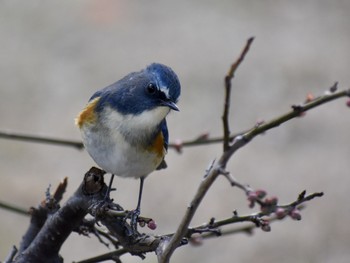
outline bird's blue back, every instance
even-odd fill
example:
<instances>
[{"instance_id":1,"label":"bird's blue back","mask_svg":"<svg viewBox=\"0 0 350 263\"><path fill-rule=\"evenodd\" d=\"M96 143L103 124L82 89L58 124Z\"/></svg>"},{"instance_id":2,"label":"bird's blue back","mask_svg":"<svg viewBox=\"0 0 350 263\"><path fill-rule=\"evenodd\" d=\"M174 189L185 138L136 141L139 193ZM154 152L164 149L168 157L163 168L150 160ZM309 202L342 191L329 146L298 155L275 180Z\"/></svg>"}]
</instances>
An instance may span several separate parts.
<instances>
[{"instance_id":1,"label":"bird's blue back","mask_svg":"<svg viewBox=\"0 0 350 263\"><path fill-rule=\"evenodd\" d=\"M138 72L133 72L111 85L103 89L96 92L90 99L90 101L97 97L101 97L96 107L97 112L103 109L106 104L114 108L119 112L123 114L132 114L136 115L148 110L152 109L158 106L157 101L145 99L145 87L151 83L153 83L160 87L166 88L170 99L176 103L181 93L180 83L176 75L170 67L157 63L153 63L145 69Z\"/></svg>"}]
</instances>

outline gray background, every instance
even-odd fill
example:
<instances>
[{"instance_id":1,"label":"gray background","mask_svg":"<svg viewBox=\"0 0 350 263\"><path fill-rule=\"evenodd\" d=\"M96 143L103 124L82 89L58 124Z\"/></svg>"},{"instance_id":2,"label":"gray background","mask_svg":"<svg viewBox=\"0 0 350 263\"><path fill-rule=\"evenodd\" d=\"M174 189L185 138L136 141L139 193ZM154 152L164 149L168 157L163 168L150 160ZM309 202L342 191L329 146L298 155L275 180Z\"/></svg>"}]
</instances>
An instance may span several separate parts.
<instances>
[{"instance_id":1,"label":"gray background","mask_svg":"<svg viewBox=\"0 0 350 263\"><path fill-rule=\"evenodd\" d=\"M115 81L131 71L138 70L155 61L169 65L178 73L183 90L179 106L182 110L168 117L171 139L192 139L204 131L216 136L222 133L221 117L223 96L223 78L230 64L236 58L248 37L256 36L251 50L236 75L233 86L231 119L232 131L236 132L253 126L258 119L267 120L289 110L290 105L303 101L307 93L321 94L337 80L341 87L349 87L350 1L242 1L119 1L101 0L21 1L9 0L0 2L0 111L1 129L54 137L80 140L79 130L74 126L74 119L94 91ZM266 190L272 195L277 195L282 203L292 201L301 190L326 192L324 197L309 204L301 222L287 220L273 224L271 233L265 233L258 230L254 236L239 235L209 240L199 247L186 246L176 251L172 262L349 262L350 229L348 224L350 215L349 192L349 135L350 129L349 112L344 99L326 105L261 136L237 153L227 167L240 181ZM74 191L93 162L86 152L64 147L0 140L0 162L1 172L0 199L26 208L40 203L48 184L56 185L65 176L69 177L67 197ZM143 215L154 217L158 224L156 234L174 231L204 172L211 160L221 155L221 144L207 147L187 148L181 156L171 150L167 157L169 168L165 171L153 173L146 181L143 203ZM219 178L205 199L193 221L193 226L208 221L210 217L227 218L235 208L241 214L252 213L242 192L229 186L225 178ZM18 244L28 224L28 218L0 210L0 258L4 259L12 244ZM85 238L73 233L61 250L67 263L109 251L93 238ZM113 197L126 208L135 207L138 188L138 181L118 178L115 183L118 190ZM125 262L140 262L139 258L124 256ZM144 262L155 262L155 256L150 254Z\"/></svg>"}]
</instances>

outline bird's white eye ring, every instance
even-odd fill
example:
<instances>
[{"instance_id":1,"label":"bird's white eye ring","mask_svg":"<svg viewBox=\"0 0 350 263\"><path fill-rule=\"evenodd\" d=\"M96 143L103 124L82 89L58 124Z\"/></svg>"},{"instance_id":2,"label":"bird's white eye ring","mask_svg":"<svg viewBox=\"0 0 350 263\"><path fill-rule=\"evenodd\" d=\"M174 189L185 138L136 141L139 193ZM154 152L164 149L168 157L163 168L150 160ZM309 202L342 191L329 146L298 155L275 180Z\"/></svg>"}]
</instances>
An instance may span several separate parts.
<instances>
[{"instance_id":1,"label":"bird's white eye ring","mask_svg":"<svg viewBox=\"0 0 350 263\"><path fill-rule=\"evenodd\" d=\"M155 93L157 89L155 84L153 83L152 83L148 84L148 86L146 87L146 91L150 94L154 94Z\"/></svg>"}]
</instances>

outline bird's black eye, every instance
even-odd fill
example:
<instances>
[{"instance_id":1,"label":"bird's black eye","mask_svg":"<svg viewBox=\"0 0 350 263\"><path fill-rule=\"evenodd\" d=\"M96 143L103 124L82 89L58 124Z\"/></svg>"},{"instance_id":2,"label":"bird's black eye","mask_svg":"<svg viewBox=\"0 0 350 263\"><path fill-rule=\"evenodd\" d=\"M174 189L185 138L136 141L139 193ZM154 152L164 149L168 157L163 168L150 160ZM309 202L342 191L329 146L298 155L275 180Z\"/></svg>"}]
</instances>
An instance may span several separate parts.
<instances>
[{"instance_id":1,"label":"bird's black eye","mask_svg":"<svg viewBox=\"0 0 350 263\"><path fill-rule=\"evenodd\" d=\"M146 91L150 94L154 94L155 93L157 89L155 84L153 83L152 83L148 84L148 86L146 87Z\"/></svg>"}]
</instances>

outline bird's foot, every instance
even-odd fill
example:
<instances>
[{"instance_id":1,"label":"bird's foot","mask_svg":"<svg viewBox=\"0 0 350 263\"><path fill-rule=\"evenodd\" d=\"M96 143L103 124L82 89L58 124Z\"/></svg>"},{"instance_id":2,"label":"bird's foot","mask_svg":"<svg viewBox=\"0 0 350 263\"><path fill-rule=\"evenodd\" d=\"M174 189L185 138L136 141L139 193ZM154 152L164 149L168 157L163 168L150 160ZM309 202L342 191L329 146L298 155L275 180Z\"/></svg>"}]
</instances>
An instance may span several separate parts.
<instances>
[{"instance_id":1,"label":"bird's foot","mask_svg":"<svg viewBox=\"0 0 350 263\"><path fill-rule=\"evenodd\" d=\"M103 199L101 202L108 203L112 203L113 201L113 200L110 196L110 194L111 192L116 190L116 188L110 188L112 189L107 189L107 190Z\"/></svg>"},{"instance_id":2,"label":"bird's foot","mask_svg":"<svg viewBox=\"0 0 350 263\"><path fill-rule=\"evenodd\" d=\"M137 231L137 229L138 219L140 215L140 210L138 209L134 209L136 210L131 211L130 224L133 230L136 231Z\"/></svg>"},{"instance_id":3,"label":"bird's foot","mask_svg":"<svg viewBox=\"0 0 350 263\"><path fill-rule=\"evenodd\" d=\"M130 228L128 232L128 235L131 236L135 235L139 235L139 232L137 230L138 221L140 214L140 210L138 209L133 210L129 211L125 217L125 222L128 219L130 219Z\"/></svg>"}]
</instances>

